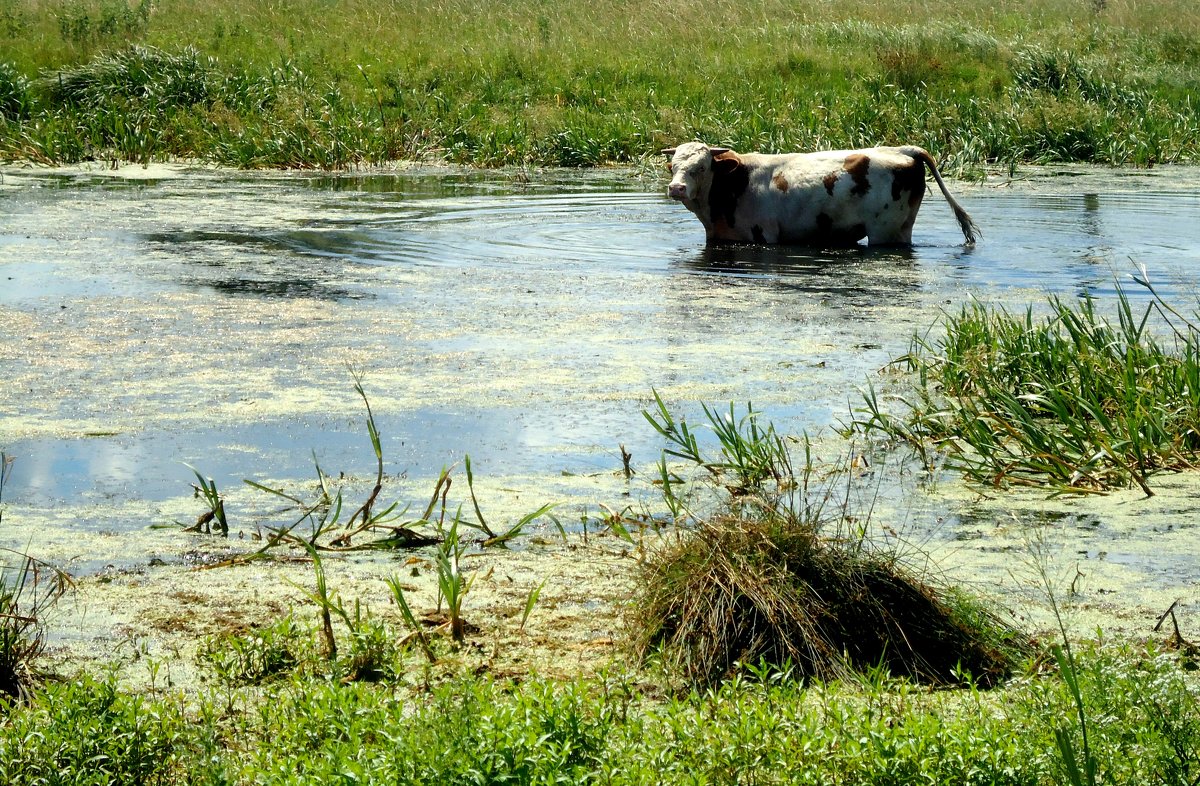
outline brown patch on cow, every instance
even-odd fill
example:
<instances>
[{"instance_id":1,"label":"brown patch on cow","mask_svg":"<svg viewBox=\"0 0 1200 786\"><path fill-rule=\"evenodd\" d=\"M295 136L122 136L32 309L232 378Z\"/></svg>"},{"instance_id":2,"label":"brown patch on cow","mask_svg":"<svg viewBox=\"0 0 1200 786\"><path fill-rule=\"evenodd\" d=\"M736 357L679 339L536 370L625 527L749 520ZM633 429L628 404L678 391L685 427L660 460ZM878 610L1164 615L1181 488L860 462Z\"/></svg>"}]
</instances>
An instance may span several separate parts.
<instances>
[{"instance_id":1,"label":"brown patch on cow","mask_svg":"<svg viewBox=\"0 0 1200 786\"><path fill-rule=\"evenodd\" d=\"M827 192L831 197L833 194L835 185L840 175L838 172L833 172L823 177L823 183Z\"/></svg>"},{"instance_id":2,"label":"brown patch on cow","mask_svg":"<svg viewBox=\"0 0 1200 786\"><path fill-rule=\"evenodd\" d=\"M926 188L924 164L918 158L909 166L893 170L893 179L891 194L893 201L899 202L904 192L909 192L908 200L910 207L918 207L922 201Z\"/></svg>"},{"instance_id":3,"label":"brown patch on cow","mask_svg":"<svg viewBox=\"0 0 1200 786\"><path fill-rule=\"evenodd\" d=\"M758 225L753 225L752 230L753 242L762 244L766 242L762 227Z\"/></svg>"},{"instance_id":4,"label":"brown patch on cow","mask_svg":"<svg viewBox=\"0 0 1200 786\"><path fill-rule=\"evenodd\" d=\"M735 152L727 151L713 157L712 174L712 182L709 193L709 205L711 218L714 224L723 224L730 228L734 227L736 222L735 213L739 200L749 185L749 171Z\"/></svg>"},{"instance_id":5,"label":"brown patch on cow","mask_svg":"<svg viewBox=\"0 0 1200 786\"><path fill-rule=\"evenodd\" d=\"M789 188L789 184L786 178L781 173L776 173L772 179L772 184L781 192L786 193Z\"/></svg>"},{"instance_id":6,"label":"brown patch on cow","mask_svg":"<svg viewBox=\"0 0 1200 786\"><path fill-rule=\"evenodd\" d=\"M865 195L871 188L868 178L868 174L870 167L870 159L866 154L855 153L846 157L843 167L850 175L854 183L850 194L860 196Z\"/></svg>"}]
</instances>

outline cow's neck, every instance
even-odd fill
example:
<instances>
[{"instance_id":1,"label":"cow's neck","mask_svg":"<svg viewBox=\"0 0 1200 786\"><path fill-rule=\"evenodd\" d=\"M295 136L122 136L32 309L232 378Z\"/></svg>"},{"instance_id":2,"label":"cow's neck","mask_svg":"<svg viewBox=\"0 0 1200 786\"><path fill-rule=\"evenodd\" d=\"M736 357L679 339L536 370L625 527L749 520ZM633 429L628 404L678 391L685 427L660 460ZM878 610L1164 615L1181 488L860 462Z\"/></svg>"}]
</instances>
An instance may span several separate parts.
<instances>
[{"instance_id":1,"label":"cow's neck","mask_svg":"<svg viewBox=\"0 0 1200 786\"><path fill-rule=\"evenodd\" d=\"M710 238L714 235L715 230L712 217L712 211L709 199L709 192L710 190L708 186L699 191L695 199L689 200L684 200L684 206L689 210L700 220L706 231L707 236Z\"/></svg>"}]
</instances>

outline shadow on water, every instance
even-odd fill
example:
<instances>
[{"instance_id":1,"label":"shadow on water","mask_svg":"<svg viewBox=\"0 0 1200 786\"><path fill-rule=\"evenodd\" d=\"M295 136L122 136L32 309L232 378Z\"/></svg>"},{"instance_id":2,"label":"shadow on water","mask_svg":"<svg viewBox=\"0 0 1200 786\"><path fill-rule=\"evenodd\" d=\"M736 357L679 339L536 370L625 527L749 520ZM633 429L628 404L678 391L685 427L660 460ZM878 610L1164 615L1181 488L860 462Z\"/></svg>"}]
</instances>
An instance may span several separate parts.
<instances>
[{"instance_id":1,"label":"shadow on water","mask_svg":"<svg viewBox=\"0 0 1200 786\"><path fill-rule=\"evenodd\" d=\"M148 233L143 239L152 252L176 255L184 264L177 281L185 286L210 289L220 293L254 298L283 299L303 298L334 301L364 300L374 297L370 292L332 283L345 277L345 268L362 267L363 261L355 255L354 233L341 233L300 230L255 233L227 231L183 230L185 231Z\"/></svg>"},{"instance_id":2,"label":"shadow on water","mask_svg":"<svg viewBox=\"0 0 1200 786\"><path fill-rule=\"evenodd\" d=\"M919 254L912 248L872 248L861 245L827 250L785 246L720 245L703 247L696 252L679 258L673 267L683 272L704 275L752 279L764 282L783 290L825 297L842 299L848 304L885 298L905 297L906 288L910 286Z\"/></svg>"}]
</instances>

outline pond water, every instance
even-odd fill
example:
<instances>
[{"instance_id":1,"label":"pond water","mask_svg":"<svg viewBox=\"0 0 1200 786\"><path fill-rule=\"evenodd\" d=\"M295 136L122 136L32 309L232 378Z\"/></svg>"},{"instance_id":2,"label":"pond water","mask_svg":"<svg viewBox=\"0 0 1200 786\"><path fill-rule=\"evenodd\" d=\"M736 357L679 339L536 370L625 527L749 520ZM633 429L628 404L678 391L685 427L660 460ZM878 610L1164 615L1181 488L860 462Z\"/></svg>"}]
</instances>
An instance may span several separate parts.
<instances>
[{"instance_id":1,"label":"pond water","mask_svg":"<svg viewBox=\"0 0 1200 786\"><path fill-rule=\"evenodd\" d=\"M326 472L368 477L374 469L361 406L347 366L359 368L382 434L388 474L427 492L440 469L470 454L477 477L494 478L494 492L522 495L521 505L592 493L607 505L625 446L638 469L649 469L663 445L641 416L656 389L676 412L695 420L701 403L751 402L785 432L829 435L859 401L859 390L921 331L971 296L1022 308L1049 293L1111 295L1115 281L1143 262L1167 293L1193 303L1200 271L1200 197L1194 170L1032 172L1027 181L951 186L984 232L979 245L966 249L949 209L934 190L924 202L911 250L815 252L788 248L706 248L698 221L663 195L663 182L624 171L523 173L420 169L340 175L230 173L196 168L127 168L117 172L7 168L0 180L0 447L16 459L3 499L17 512L77 511L58 527L98 532L139 530L171 518L187 496L191 462L229 489L245 478L285 482L311 477L314 454Z\"/></svg>"}]
</instances>

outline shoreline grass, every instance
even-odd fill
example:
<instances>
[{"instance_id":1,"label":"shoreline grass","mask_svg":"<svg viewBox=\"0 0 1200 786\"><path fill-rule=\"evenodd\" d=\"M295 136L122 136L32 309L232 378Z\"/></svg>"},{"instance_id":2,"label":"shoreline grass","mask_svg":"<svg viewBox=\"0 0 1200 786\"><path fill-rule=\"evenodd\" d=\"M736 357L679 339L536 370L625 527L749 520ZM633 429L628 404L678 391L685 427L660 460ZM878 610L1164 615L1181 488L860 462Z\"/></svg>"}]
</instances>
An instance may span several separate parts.
<instances>
[{"instance_id":1,"label":"shoreline grass","mask_svg":"<svg viewBox=\"0 0 1200 786\"><path fill-rule=\"evenodd\" d=\"M700 138L740 149L794 150L916 142L933 150L952 173L971 173L980 167L1073 161L1145 166L1200 158L1200 117L1193 96L1200 93L1200 12L1180 0L1145 3L1032 0L997 8L980 4L890 7L891 22L879 22L873 7L849 0L811 8L759 0L733 14L718 4L630 6L569 0L551 5L534 0L487 6L463 2L372 4L310 0L246 7L227 1L199 5L183 0L128 4L123 0L3 0L0 17L0 159L56 163L90 160L144 161L190 157L232 166L340 168L400 159L436 159L475 165L587 166L634 161L682 139Z\"/></svg>"}]
</instances>

